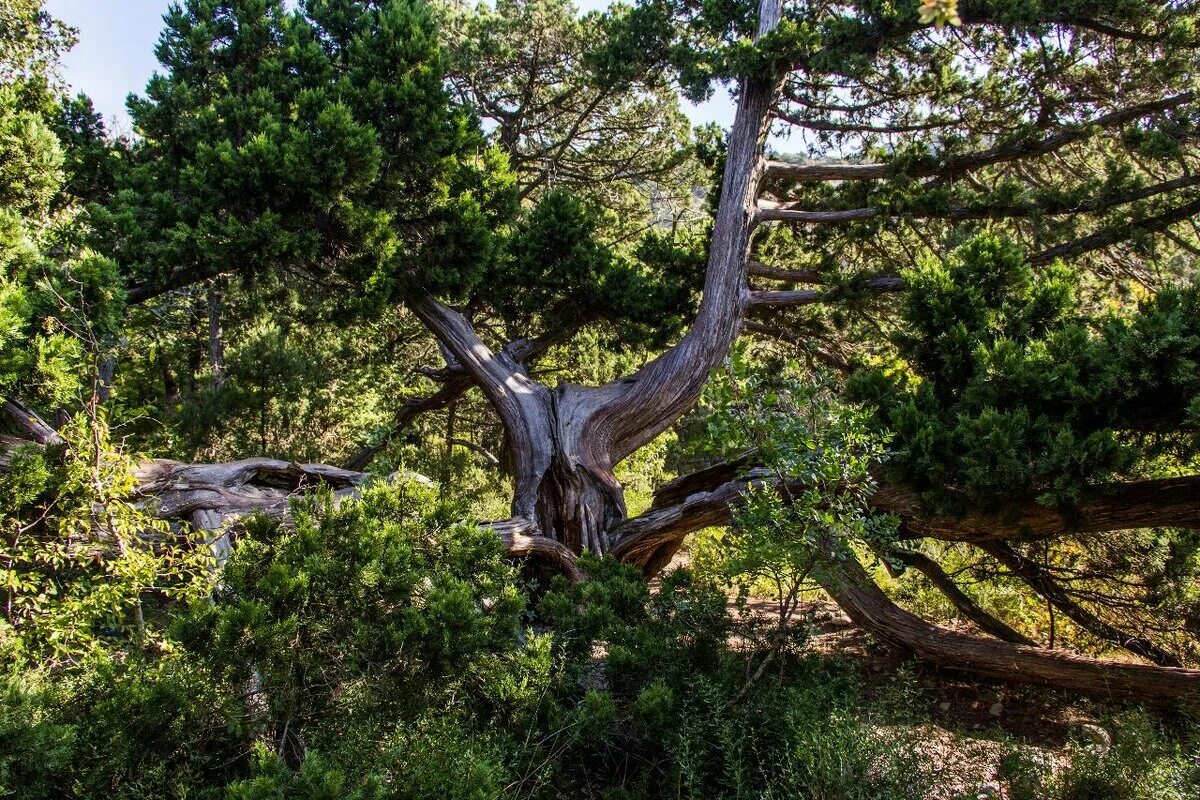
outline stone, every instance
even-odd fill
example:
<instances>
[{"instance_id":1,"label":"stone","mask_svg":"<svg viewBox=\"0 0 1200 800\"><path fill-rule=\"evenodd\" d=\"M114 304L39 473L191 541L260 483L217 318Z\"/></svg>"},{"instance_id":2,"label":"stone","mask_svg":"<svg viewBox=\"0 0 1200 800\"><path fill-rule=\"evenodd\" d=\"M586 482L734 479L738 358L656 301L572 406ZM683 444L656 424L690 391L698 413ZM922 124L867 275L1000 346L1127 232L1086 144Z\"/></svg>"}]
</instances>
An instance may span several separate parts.
<instances>
[{"instance_id":1,"label":"stone","mask_svg":"<svg viewBox=\"0 0 1200 800\"><path fill-rule=\"evenodd\" d=\"M1080 731L1087 740L1093 745L1106 751L1112 744L1111 734L1099 725L1086 723L1080 726Z\"/></svg>"}]
</instances>

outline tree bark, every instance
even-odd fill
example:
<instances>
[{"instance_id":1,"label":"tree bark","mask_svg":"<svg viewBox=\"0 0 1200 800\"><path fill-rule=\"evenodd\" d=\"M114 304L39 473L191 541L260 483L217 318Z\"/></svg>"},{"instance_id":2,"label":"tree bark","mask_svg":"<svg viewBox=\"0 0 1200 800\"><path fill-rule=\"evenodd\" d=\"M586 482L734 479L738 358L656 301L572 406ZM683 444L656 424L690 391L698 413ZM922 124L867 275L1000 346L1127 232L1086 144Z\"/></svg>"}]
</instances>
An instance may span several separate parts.
<instances>
[{"instance_id":1,"label":"tree bark","mask_svg":"<svg viewBox=\"0 0 1200 800\"><path fill-rule=\"evenodd\" d=\"M1007 681L1044 684L1114 699L1133 700L1159 705L1197 707L1200 703L1200 670L1156 666L1101 660L958 633L931 624L896 606L870 578L859 563L852 559L841 563L839 579L828 582L825 588L856 623L880 639L933 663Z\"/></svg>"},{"instance_id":2,"label":"tree bark","mask_svg":"<svg viewBox=\"0 0 1200 800\"><path fill-rule=\"evenodd\" d=\"M408 304L488 398L504 426L514 481L512 517L533 523L536 533L560 542L573 552L610 553L613 543L609 532L626 518L623 491L614 474L614 466L666 429L693 406L712 372L726 356L737 335L747 306L746 268L761 174L761 156L772 101L780 78L775 74L744 78L729 143L721 199L715 221L703 297L695 322L680 342L630 376L597 388L562 384L553 390L529 378L521 364L506 351L494 352L481 340L466 317L418 289L412 292ZM758 36L765 35L779 23L781 0L760 0Z\"/></svg>"}]
</instances>

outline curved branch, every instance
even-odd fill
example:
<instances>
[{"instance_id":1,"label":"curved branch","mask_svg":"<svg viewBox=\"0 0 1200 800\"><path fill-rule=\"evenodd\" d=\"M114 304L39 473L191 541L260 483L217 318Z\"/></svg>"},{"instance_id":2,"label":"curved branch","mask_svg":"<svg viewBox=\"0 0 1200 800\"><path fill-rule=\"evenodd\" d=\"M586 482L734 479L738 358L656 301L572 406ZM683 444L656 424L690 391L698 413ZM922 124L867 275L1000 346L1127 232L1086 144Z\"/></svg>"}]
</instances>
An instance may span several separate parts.
<instances>
[{"instance_id":1,"label":"curved branch","mask_svg":"<svg viewBox=\"0 0 1200 800\"><path fill-rule=\"evenodd\" d=\"M936 664L1008 681L1045 684L1102 696L1178 706L1200 704L1200 670L1145 665L1088 658L1059 651L1003 642L955 632L931 624L896 606L874 582L855 559L838 562L839 579L827 581L825 588L856 623L879 638Z\"/></svg>"},{"instance_id":2,"label":"curved branch","mask_svg":"<svg viewBox=\"0 0 1200 800\"><path fill-rule=\"evenodd\" d=\"M658 435L694 405L714 368L721 363L736 337L746 306L744 294L748 250L754 226L755 205L762 173L761 156L769 121L769 112L779 81L778 76L753 76L742 80L734 122L729 136L720 202L714 224L702 300L693 325L678 343L630 377L605 387L606 398L589 420L587 440L598 450L593 460L617 463ZM777 27L782 13L782 0L760 0L757 40Z\"/></svg>"},{"instance_id":3,"label":"curved branch","mask_svg":"<svg viewBox=\"0 0 1200 800\"><path fill-rule=\"evenodd\" d=\"M577 564L577 558L570 548L554 539L537 534L538 528L536 524L525 518L514 518L487 524L498 536L505 548L506 555L515 558L525 558L536 557L548 561L554 565L574 584L582 583L585 577Z\"/></svg>"},{"instance_id":4,"label":"curved branch","mask_svg":"<svg viewBox=\"0 0 1200 800\"><path fill-rule=\"evenodd\" d=\"M962 615L977 625L980 629L1005 642L1031 646L1037 646L1036 642L1020 633L1002 621L983 610L974 600L964 593L935 560L920 552L898 549L893 549L887 552L888 557L920 572L947 598Z\"/></svg>"},{"instance_id":5,"label":"curved branch","mask_svg":"<svg viewBox=\"0 0 1200 800\"><path fill-rule=\"evenodd\" d=\"M409 307L449 350L460 365L481 388L503 423L516 483L513 501L513 516L535 520L539 483L551 465L552 451L548 435L554 430L553 397L548 389L527 376L521 364L508 352L495 353L485 345L463 315L426 294L417 296L409 302Z\"/></svg>"},{"instance_id":6,"label":"curved branch","mask_svg":"<svg viewBox=\"0 0 1200 800\"><path fill-rule=\"evenodd\" d=\"M444 370L444 384L433 394L406 400L396 412L389 431L373 444L365 445L345 462L344 467L353 470L365 470L380 450L384 448L420 414L445 408L475 386L475 382L460 364L456 362ZM502 350L521 366L546 352L554 346L570 338L577 331L573 326L554 330L534 338L521 338L508 343Z\"/></svg>"}]
</instances>

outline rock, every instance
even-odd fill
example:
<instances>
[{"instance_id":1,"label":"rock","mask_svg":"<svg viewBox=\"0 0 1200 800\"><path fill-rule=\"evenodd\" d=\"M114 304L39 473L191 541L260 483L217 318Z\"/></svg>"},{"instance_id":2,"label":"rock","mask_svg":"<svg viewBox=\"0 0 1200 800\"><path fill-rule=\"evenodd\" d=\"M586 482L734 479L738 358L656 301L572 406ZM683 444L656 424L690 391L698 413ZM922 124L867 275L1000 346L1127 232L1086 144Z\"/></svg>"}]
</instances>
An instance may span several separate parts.
<instances>
[{"instance_id":1,"label":"rock","mask_svg":"<svg viewBox=\"0 0 1200 800\"><path fill-rule=\"evenodd\" d=\"M939 704L938 708L944 712L948 711L951 707L951 703L948 701L944 701Z\"/></svg>"},{"instance_id":2,"label":"rock","mask_svg":"<svg viewBox=\"0 0 1200 800\"><path fill-rule=\"evenodd\" d=\"M981 786L977 793L977 800L988 800L999 797L1001 793L1001 788L997 783L988 781Z\"/></svg>"},{"instance_id":3,"label":"rock","mask_svg":"<svg viewBox=\"0 0 1200 800\"><path fill-rule=\"evenodd\" d=\"M1002 715L1004 711L1004 705L1000 702L996 702L990 706L989 713L991 716L998 717Z\"/></svg>"},{"instance_id":4,"label":"rock","mask_svg":"<svg viewBox=\"0 0 1200 800\"><path fill-rule=\"evenodd\" d=\"M1088 723L1081 725L1080 730L1084 737L1090 741L1095 747L1099 748L1103 751L1107 751L1112 746L1112 741L1111 734L1106 730L1098 725Z\"/></svg>"},{"instance_id":5,"label":"rock","mask_svg":"<svg viewBox=\"0 0 1200 800\"><path fill-rule=\"evenodd\" d=\"M814 613L813 618L817 624L828 627L841 628L849 627L853 625L852 619L839 608L822 608Z\"/></svg>"}]
</instances>

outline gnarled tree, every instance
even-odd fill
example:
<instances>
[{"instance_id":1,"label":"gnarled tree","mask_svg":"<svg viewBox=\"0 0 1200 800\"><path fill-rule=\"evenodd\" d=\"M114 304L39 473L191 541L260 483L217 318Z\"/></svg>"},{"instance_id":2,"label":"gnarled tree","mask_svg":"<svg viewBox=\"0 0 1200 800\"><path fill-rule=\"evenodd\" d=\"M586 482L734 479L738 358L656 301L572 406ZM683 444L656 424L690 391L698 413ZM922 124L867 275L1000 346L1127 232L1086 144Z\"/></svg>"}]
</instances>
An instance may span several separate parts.
<instances>
[{"instance_id":1,"label":"gnarled tree","mask_svg":"<svg viewBox=\"0 0 1200 800\"><path fill-rule=\"evenodd\" d=\"M663 488L650 511L630 520L615 467L687 415L743 331L779 337L850 371L856 346L890 297L905 296L907 319L874 348L918 371L921 388L859 380L910 449L908 466L884 478L871 503L900 517L909 536L982 543L1018 577L1064 609L1077 604L1047 575L1035 572L1007 543L1100 530L1197 524L1190 478L1138 477L1111 430L1183 429L1194 419L1197 321L1194 296L1165 293L1146 320L1174 319L1170 373L1141 419L1128 410L1147 398L1099 394L1086 400L1109 417L1080 420L1080 399L1056 428L1039 422L1040 460L1000 492L981 453L971 462L953 451L972 431L944 428L1004 405L986 380L1053 341L1079 344L1081 371L1117 354L1150 371L1161 354L1140 352L1137 322L1094 338L1064 322L1063 258L1093 276L1157 287L1188 268L1197 249L1191 220L1200 208L1193 173L1198 109L1191 79L1198 51L1191 4L1171 2L960 2L961 28L924 27L913 2L708 4L651 0L611 20L609 57L672 74L693 97L736 77L737 108L724 148L699 305L685 332L637 371L603 385L545 384L523 363L554 341L602 318L621 325L627 311L604 305L644 292L652 281L610 294L612 263L594 260L584 232L572 239L572 281L562 294L567 334L546 325L541 336L504 345L477 323L523 287L488 283L516 275L487 223L511 221L502 209L511 181L446 102L438 51L399 48L433 34L417 4L375 3L356 17L348 3L306 3L290 17L280 4L227 4L229 13L206 19L192 2L161 50L182 85L158 79L137 111L149 137L140 179L175 174L177 201L118 207L117 223L151 219L120 240L137 269L128 294L134 302L225 273L252 275L273 268L405 307L436 337L447 358L445 388L433 399L404 406L414 414L478 385L503 427L512 488L511 518L494 525L515 554L547 556L564 565L583 550L616 556L654 573L699 527L726 524L747 483L769 479L747 463L714 467ZM1200 670L1123 665L938 630L898 610L852 562L826 588L862 625L928 658L994 675L1174 701L1197 697ZM331 468L258 462L242 466L150 465L142 493L161 512L204 525L226 514L281 507L282 497L314 480L348 491L365 476ZM1085 613L1075 615L1101 638L1166 665L1174 656ZM771 130L790 129L813 150L814 161L769 159L764 150ZM212 90L232 113L189 117L176 107ZM912 406L947 436L921 457ZM249 96L264 104L257 129L245 129L232 111ZM267 82L239 98L206 70ZM381 87L369 75L403 55L406 77ZM176 53L205 31L212 62ZM217 167L236 168L239 179L210 188L201 180ZM555 219L571 209L569 201L551 195L542 202ZM219 148L193 126L219 125ZM272 192L249 191L265 174Z\"/></svg>"}]
</instances>

